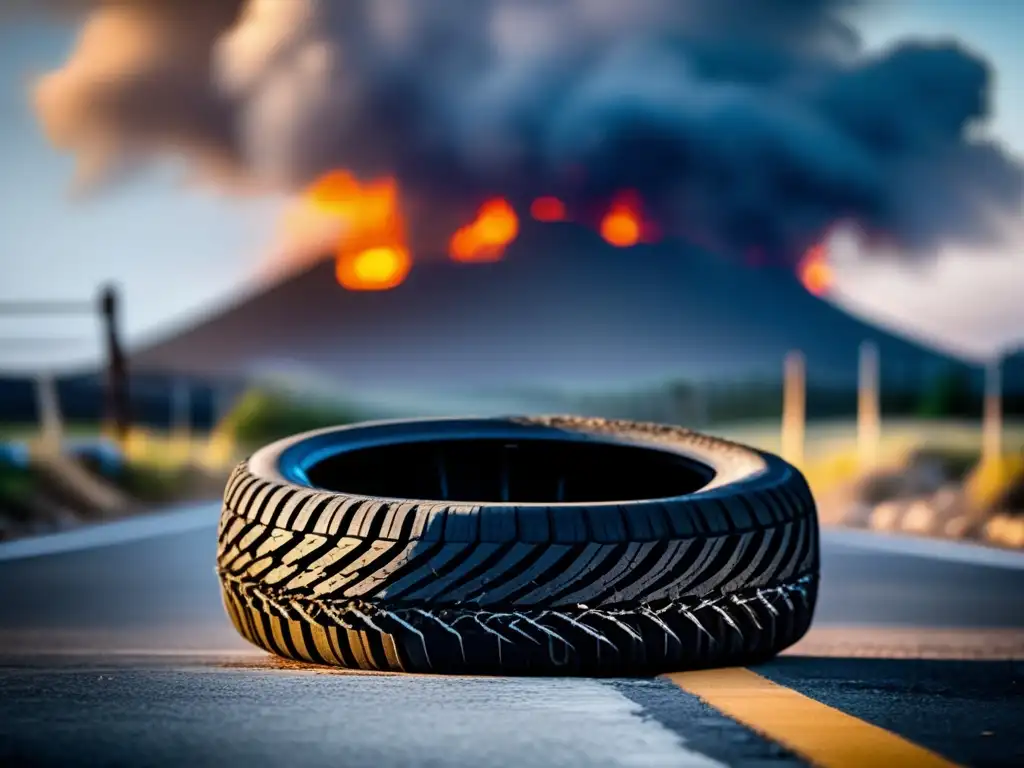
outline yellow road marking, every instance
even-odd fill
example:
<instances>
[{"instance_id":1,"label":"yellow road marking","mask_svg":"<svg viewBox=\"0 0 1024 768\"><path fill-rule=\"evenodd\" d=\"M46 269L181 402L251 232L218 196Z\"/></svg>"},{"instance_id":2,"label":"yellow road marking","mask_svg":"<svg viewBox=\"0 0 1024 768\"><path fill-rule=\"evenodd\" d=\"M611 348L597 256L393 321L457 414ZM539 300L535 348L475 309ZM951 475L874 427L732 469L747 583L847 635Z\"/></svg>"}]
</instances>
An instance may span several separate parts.
<instances>
[{"instance_id":1,"label":"yellow road marking","mask_svg":"<svg viewBox=\"0 0 1024 768\"><path fill-rule=\"evenodd\" d=\"M714 708L765 737L787 748L820 768L860 768L871 765L907 768L957 768L955 764L884 729L867 723L766 679L748 669L732 668L665 675L669 680Z\"/></svg>"}]
</instances>

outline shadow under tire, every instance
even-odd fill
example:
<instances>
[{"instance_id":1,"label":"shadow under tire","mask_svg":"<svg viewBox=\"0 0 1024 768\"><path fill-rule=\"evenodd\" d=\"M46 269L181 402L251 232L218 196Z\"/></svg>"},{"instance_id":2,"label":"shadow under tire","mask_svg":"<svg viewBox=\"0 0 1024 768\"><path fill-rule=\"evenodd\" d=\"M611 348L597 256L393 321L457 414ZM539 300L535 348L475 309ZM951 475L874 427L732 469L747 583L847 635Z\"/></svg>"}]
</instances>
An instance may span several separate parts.
<instances>
[{"instance_id":1,"label":"shadow under tire","mask_svg":"<svg viewBox=\"0 0 1024 768\"><path fill-rule=\"evenodd\" d=\"M622 676L741 664L768 659L804 636L813 618L819 576L819 536L815 502L801 473L780 458L678 427L568 416L494 419L441 419L363 424L308 433L271 444L237 466L227 483L218 534L217 565L228 615L241 635L264 650L295 660L357 669L444 673Z\"/></svg>"}]
</instances>

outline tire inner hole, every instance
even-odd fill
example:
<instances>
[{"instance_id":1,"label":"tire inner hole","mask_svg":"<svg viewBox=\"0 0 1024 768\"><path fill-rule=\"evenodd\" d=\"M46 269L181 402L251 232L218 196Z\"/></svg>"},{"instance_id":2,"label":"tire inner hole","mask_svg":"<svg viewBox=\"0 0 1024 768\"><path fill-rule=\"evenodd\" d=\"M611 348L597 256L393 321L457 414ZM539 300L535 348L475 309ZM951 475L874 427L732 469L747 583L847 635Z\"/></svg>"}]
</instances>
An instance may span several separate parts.
<instances>
[{"instance_id":1,"label":"tire inner hole","mask_svg":"<svg viewBox=\"0 0 1024 768\"><path fill-rule=\"evenodd\" d=\"M624 444L542 439L467 438L402 442L339 452L304 469L311 484L324 490L399 499L491 503L569 503L625 501L664 498L695 492L712 480L715 473L709 466L670 452Z\"/></svg>"}]
</instances>

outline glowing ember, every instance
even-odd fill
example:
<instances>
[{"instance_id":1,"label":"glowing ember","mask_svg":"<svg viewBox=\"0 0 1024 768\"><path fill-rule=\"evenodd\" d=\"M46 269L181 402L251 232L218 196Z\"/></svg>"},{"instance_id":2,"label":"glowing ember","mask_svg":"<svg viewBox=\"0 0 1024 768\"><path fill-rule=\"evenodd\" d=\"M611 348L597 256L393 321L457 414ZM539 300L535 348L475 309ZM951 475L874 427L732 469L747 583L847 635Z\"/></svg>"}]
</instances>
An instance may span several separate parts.
<instances>
[{"instance_id":1,"label":"glowing ember","mask_svg":"<svg viewBox=\"0 0 1024 768\"><path fill-rule=\"evenodd\" d=\"M623 195L614 201L603 218L600 225L600 232L603 238L611 245L624 248L636 245L641 239L643 232L643 224L639 202L631 196Z\"/></svg>"},{"instance_id":2,"label":"glowing ember","mask_svg":"<svg viewBox=\"0 0 1024 768\"><path fill-rule=\"evenodd\" d=\"M346 252L339 255L336 261L336 274L339 284L350 290L384 290L396 287L403 282L412 266L411 258L406 250L391 246L380 246L357 252Z\"/></svg>"},{"instance_id":3,"label":"glowing ember","mask_svg":"<svg viewBox=\"0 0 1024 768\"><path fill-rule=\"evenodd\" d=\"M797 273L801 282L810 294L821 297L828 293L834 282L832 269L828 262L826 247L820 244L810 248L798 266Z\"/></svg>"},{"instance_id":4,"label":"glowing ember","mask_svg":"<svg viewBox=\"0 0 1024 768\"><path fill-rule=\"evenodd\" d=\"M501 259L507 246L517 237L519 228L518 218L512 206L505 200L497 199L489 201L483 205L472 223L459 229L452 237L450 243L450 255L453 260L460 262L493 262Z\"/></svg>"},{"instance_id":5,"label":"glowing ember","mask_svg":"<svg viewBox=\"0 0 1024 768\"><path fill-rule=\"evenodd\" d=\"M345 172L331 172L311 187L307 196L314 208L346 220L350 229L356 231L355 236L364 236L375 230L403 229L398 200L398 187L394 179L387 178L373 181L364 185Z\"/></svg>"},{"instance_id":6,"label":"glowing ember","mask_svg":"<svg viewBox=\"0 0 1024 768\"><path fill-rule=\"evenodd\" d=\"M405 227L399 203L398 185L394 179L386 178L364 184L346 171L332 171L322 177L307 190L306 198L314 209L344 221L344 233L336 247L336 276L340 285L349 290L386 290L396 287L404 281L412 266L412 259L405 242Z\"/></svg>"},{"instance_id":7,"label":"glowing ember","mask_svg":"<svg viewBox=\"0 0 1024 768\"><path fill-rule=\"evenodd\" d=\"M349 172L339 170L329 172L321 177L307 190L306 197L313 206L319 209L327 211L336 211L344 206L347 201L357 198L361 191L359 182Z\"/></svg>"},{"instance_id":8,"label":"glowing ember","mask_svg":"<svg viewBox=\"0 0 1024 768\"><path fill-rule=\"evenodd\" d=\"M565 220L567 214L565 205L562 201L554 197L541 197L534 200L531 206L531 214L535 220L546 222L553 222Z\"/></svg>"}]
</instances>

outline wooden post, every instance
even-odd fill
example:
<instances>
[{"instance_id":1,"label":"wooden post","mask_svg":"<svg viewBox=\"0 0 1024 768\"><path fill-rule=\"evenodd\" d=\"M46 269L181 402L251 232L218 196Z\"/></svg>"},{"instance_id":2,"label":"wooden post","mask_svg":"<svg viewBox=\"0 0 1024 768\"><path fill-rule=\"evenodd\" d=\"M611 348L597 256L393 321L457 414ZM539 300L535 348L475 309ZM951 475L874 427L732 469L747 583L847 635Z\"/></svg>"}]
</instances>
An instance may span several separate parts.
<instances>
[{"instance_id":1,"label":"wooden post","mask_svg":"<svg viewBox=\"0 0 1024 768\"><path fill-rule=\"evenodd\" d=\"M806 409L806 376L804 355L800 352L793 351L786 355L784 366L784 388L781 445L782 457L799 468L804 463L804 452Z\"/></svg>"},{"instance_id":2,"label":"wooden post","mask_svg":"<svg viewBox=\"0 0 1024 768\"><path fill-rule=\"evenodd\" d=\"M1002 401L1001 360L997 359L990 362L986 369L982 433L982 466L995 466L1002 458L1003 449L1002 440L1003 426Z\"/></svg>"},{"instance_id":3,"label":"wooden post","mask_svg":"<svg viewBox=\"0 0 1024 768\"><path fill-rule=\"evenodd\" d=\"M127 365L120 338L119 317L119 296L114 286L105 286L100 295L100 313L104 324L107 364L106 417L113 429L115 438L123 445L126 440L130 426L130 416Z\"/></svg>"},{"instance_id":4,"label":"wooden post","mask_svg":"<svg viewBox=\"0 0 1024 768\"><path fill-rule=\"evenodd\" d=\"M872 342L864 342L860 348L858 398L857 427L858 457L861 470L867 470L877 465L880 441L879 359L877 347Z\"/></svg>"},{"instance_id":5,"label":"wooden post","mask_svg":"<svg viewBox=\"0 0 1024 768\"><path fill-rule=\"evenodd\" d=\"M42 374L36 378L36 395L38 414L40 426L40 441L42 449L47 453L53 455L60 454L63 444L63 423L56 383L52 375Z\"/></svg>"}]
</instances>

